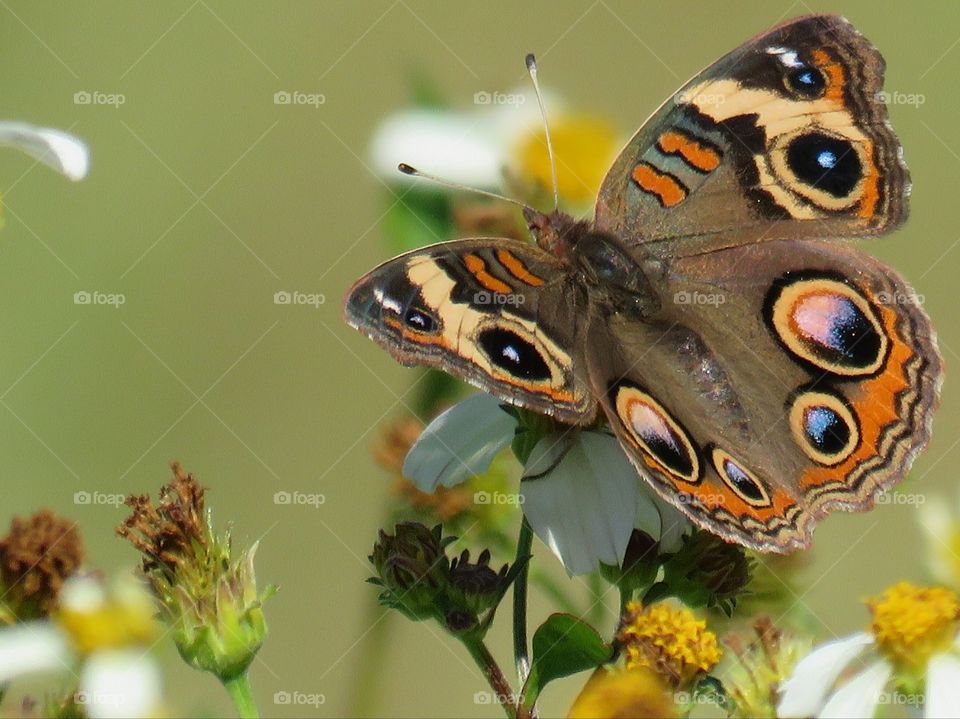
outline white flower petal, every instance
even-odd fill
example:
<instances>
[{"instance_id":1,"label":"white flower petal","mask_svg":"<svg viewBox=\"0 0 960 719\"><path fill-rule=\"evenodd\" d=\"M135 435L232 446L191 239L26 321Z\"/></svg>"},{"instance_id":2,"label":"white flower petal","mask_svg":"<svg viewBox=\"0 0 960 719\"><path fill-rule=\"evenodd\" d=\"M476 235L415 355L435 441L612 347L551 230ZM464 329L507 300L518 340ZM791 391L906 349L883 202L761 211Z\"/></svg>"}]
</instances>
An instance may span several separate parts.
<instances>
[{"instance_id":1,"label":"white flower petal","mask_svg":"<svg viewBox=\"0 0 960 719\"><path fill-rule=\"evenodd\" d=\"M822 706L825 698L849 663L867 646L873 642L872 636L864 632L860 632L845 638L825 643L816 648L804 657L795 667L791 676L781 687L781 699L777 709L778 718L799 718L814 716Z\"/></svg>"},{"instance_id":2,"label":"white flower petal","mask_svg":"<svg viewBox=\"0 0 960 719\"><path fill-rule=\"evenodd\" d=\"M878 704L892 673L892 667L886 660L879 660L855 676L832 695L823 709L818 715L818 719L868 719L874 716Z\"/></svg>"},{"instance_id":3,"label":"white flower petal","mask_svg":"<svg viewBox=\"0 0 960 719\"><path fill-rule=\"evenodd\" d=\"M660 547L663 552L670 553L678 551L682 545L684 536L692 531L693 524L677 508L662 499L652 490L644 489L650 497L650 501L655 505L661 518Z\"/></svg>"},{"instance_id":4,"label":"white flower petal","mask_svg":"<svg viewBox=\"0 0 960 719\"><path fill-rule=\"evenodd\" d=\"M65 637L50 622L29 622L10 626L0 630L0 685L22 675L46 671L61 671L70 667L73 661L73 657Z\"/></svg>"},{"instance_id":5,"label":"white flower petal","mask_svg":"<svg viewBox=\"0 0 960 719\"><path fill-rule=\"evenodd\" d=\"M91 719L109 719L125 717L146 717L156 715L161 699L161 693L159 672L154 664L143 651L105 651L95 654L86 661L81 672L79 699Z\"/></svg>"},{"instance_id":6,"label":"white flower petal","mask_svg":"<svg viewBox=\"0 0 960 719\"><path fill-rule=\"evenodd\" d=\"M661 535L663 523L659 509L655 502L651 501L639 501L638 504L634 527L650 536L653 540L657 540Z\"/></svg>"},{"instance_id":7,"label":"white flower petal","mask_svg":"<svg viewBox=\"0 0 960 719\"><path fill-rule=\"evenodd\" d=\"M919 521L926 538L926 561L928 568L935 579L945 585L953 587L957 582L956 570L958 562L951 546L951 538L955 534L957 525L950 510L942 499L938 498L919 507Z\"/></svg>"},{"instance_id":8,"label":"white flower petal","mask_svg":"<svg viewBox=\"0 0 960 719\"><path fill-rule=\"evenodd\" d=\"M474 97L474 109L463 111L422 108L407 110L391 115L376 130L371 141L370 151L371 163L378 174L391 181L404 182L417 181L411 177L398 172L397 164L404 163L444 179L473 187L496 189L502 184L504 168L511 159L518 139L542 130L543 123L536 97L529 85L513 92L496 92L478 91ZM564 104L553 93L545 91L543 100L555 118Z\"/></svg>"},{"instance_id":9,"label":"white flower petal","mask_svg":"<svg viewBox=\"0 0 960 719\"><path fill-rule=\"evenodd\" d=\"M580 432L559 463L543 477L522 481L523 510L536 534L561 560L571 575L590 573L597 568L599 562L616 565L622 561L637 514L637 505L640 500L639 477L614 438L594 432ZM546 437L535 447L525 472L525 476L533 476L543 471L565 446L554 437Z\"/></svg>"},{"instance_id":10,"label":"white flower petal","mask_svg":"<svg viewBox=\"0 0 960 719\"><path fill-rule=\"evenodd\" d=\"M0 121L0 144L16 147L71 179L75 181L85 178L89 168L89 152L85 143L70 134L54 129L35 126L27 123L8 121Z\"/></svg>"},{"instance_id":11,"label":"white flower petal","mask_svg":"<svg viewBox=\"0 0 960 719\"><path fill-rule=\"evenodd\" d=\"M61 590L60 601L63 607L72 611L80 613L91 613L101 608L107 600L106 591L102 583L89 576L76 576L68 579Z\"/></svg>"},{"instance_id":12,"label":"white flower petal","mask_svg":"<svg viewBox=\"0 0 960 719\"><path fill-rule=\"evenodd\" d=\"M942 653L931 658L927 666L924 717L931 719L947 719L953 717L960 717L960 658L950 653Z\"/></svg>"},{"instance_id":13,"label":"white flower petal","mask_svg":"<svg viewBox=\"0 0 960 719\"><path fill-rule=\"evenodd\" d=\"M406 163L418 169L450 181L483 188L497 187L501 183L503 167L507 159L507 145L499 136L498 130L482 120L479 114L456 113L438 110L416 109L392 115L378 127L371 142L370 154L373 167L378 174L392 181L410 181L414 179L397 171L398 163Z\"/></svg>"},{"instance_id":14,"label":"white flower petal","mask_svg":"<svg viewBox=\"0 0 960 719\"><path fill-rule=\"evenodd\" d=\"M479 393L459 402L433 420L412 446L404 461L403 474L425 492L433 492L438 485L453 486L487 470L496 454L511 443L515 433L516 421L500 407L501 402L489 394Z\"/></svg>"}]
</instances>

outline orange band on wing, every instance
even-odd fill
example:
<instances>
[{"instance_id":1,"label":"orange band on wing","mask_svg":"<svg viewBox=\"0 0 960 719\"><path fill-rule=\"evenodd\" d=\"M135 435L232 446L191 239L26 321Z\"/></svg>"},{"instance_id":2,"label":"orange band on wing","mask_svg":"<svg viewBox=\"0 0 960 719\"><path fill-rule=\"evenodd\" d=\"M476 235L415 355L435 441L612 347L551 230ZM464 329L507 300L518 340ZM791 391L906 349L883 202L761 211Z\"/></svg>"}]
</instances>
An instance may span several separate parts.
<instances>
[{"instance_id":1,"label":"orange band on wing","mask_svg":"<svg viewBox=\"0 0 960 719\"><path fill-rule=\"evenodd\" d=\"M656 196L664 207L672 207L683 201L687 195L687 190L677 179L670 175L659 171L648 163L640 163L633 169L632 178L642 190Z\"/></svg>"},{"instance_id":2,"label":"orange band on wing","mask_svg":"<svg viewBox=\"0 0 960 719\"><path fill-rule=\"evenodd\" d=\"M519 258L507 250L503 249L498 249L496 254L499 261L503 266L513 277L530 286L538 287L544 284L544 280L542 278L532 274Z\"/></svg>"},{"instance_id":3,"label":"orange band on wing","mask_svg":"<svg viewBox=\"0 0 960 719\"><path fill-rule=\"evenodd\" d=\"M873 217L879 200L879 173L876 167L874 159L874 144L868 140L864 140L866 158L869 158L868 169L865 175L863 189L861 198L858 203L858 210L857 214L862 218L869 219Z\"/></svg>"},{"instance_id":4,"label":"orange band on wing","mask_svg":"<svg viewBox=\"0 0 960 719\"><path fill-rule=\"evenodd\" d=\"M841 64L837 62L823 49L816 49L812 54L814 61L820 70L826 75L827 81L827 85L825 95L826 99L834 100L842 103L844 100L844 88L846 80L845 73Z\"/></svg>"},{"instance_id":5,"label":"orange band on wing","mask_svg":"<svg viewBox=\"0 0 960 719\"><path fill-rule=\"evenodd\" d=\"M690 166L699 171L707 173L711 172L719 166L721 159L720 154L715 150L707 145L689 138L679 132L669 131L662 134L658 140L658 146L665 154L679 154Z\"/></svg>"},{"instance_id":6,"label":"orange band on wing","mask_svg":"<svg viewBox=\"0 0 960 719\"><path fill-rule=\"evenodd\" d=\"M464 257L464 263L466 267L476 279L483 287L491 292L502 294L508 294L513 292L513 288L491 274L487 271L485 262L478 256L474 254L469 254Z\"/></svg>"},{"instance_id":7,"label":"orange band on wing","mask_svg":"<svg viewBox=\"0 0 960 719\"><path fill-rule=\"evenodd\" d=\"M898 395L910 387L906 367L915 353L897 333L897 315L895 310L882 305L880 309L885 330L891 338L891 349L886 364L886 370L873 378L863 381L857 393L859 398L851 398L851 404L854 414L861 418L861 440L857 450L852 453L840 464L830 467L815 467L805 472L800 479L800 487L807 491L819 486L844 481L857 466L877 454L883 432L890 426L904 420L898 413Z\"/></svg>"}]
</instances>

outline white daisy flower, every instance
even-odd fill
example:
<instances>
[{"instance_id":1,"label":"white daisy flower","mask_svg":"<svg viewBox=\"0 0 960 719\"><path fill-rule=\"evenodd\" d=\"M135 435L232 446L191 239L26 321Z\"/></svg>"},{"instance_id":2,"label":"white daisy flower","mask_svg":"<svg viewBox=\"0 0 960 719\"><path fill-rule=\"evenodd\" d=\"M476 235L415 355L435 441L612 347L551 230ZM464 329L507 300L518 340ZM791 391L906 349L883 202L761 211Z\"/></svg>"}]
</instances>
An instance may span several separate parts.
<instances>
[{"instance_id":1,"label":"white daisy flower","mask_svg":"<svg viewBox=\"0 0 960 719\"><path fill-rule=\"evenodd\" d=\"M158 716L161 705L160 675L146 648L157 632L152 620L153 604L140 585L129 582L119 584L108 594L98 582L88 578L74 578L67 581L60 594L60 608L53 618L16 624L0 629L0 685L5 686L16 679L35 674L68 674L78 681L75 699L90 719L122 717L141 717Z\"/></svg>"},{"instance_id":2,"label":"white daisy flower","mask_svg":"<svg viewBox=\"0 0 960 719\"><path fill-rule=\"evenodd\" d=\"M798 663L789 679L783 684L777 714L784 719L806 717L874 717L880 705L922 706L924 717L959 717L960 711L960 597L945 588L921 588L902 582L889 588L879 597L868 602L874 618L869 630L820 645Z\"/></svg>"},{"instance_id":3,"label":"white daisy flower","mask_svg":"<svg viewBox=\"0 0 960 719\"><path fill-rule=\"evenodd\" d=\"M539 441L527 461L520 488L523 510L535 533L561 561L571 575L585 574L597 569L600 563L620 566L634 527L659 541L664 552L677 551L690 525L680 512L657 497L638 474L614 437L600 431L571 429L561 434L547 436ZM487 471L496 454L512 443L518 423L493 396L481 392L461 401L434 419L410 449L402 473L423 491L432 492L439 486L452 486Z\"/></svg>"},{"instance_id":4,"label":"white daisy flower","mask_svg":"<svg viewBox=\"0 0 960 719\"><path fill-rule=\"evenodd\" d=\"M532 91L518 91L510 94L478 93L473 110L458 111L442 109L418 108L401 111L390 116L377 128L371 141L370 156L373 168L381 176L392 181L409 182L415 179L397 172L398 164L404 163L451 181L469 186L490 189L498 187L503 180L503 170L509 163L512 148L523 138L543 127L536 98ZM560 102L549 94L546 100L551 109Z\"/></svg>"},{"instance_id":5,"label":"white daisy flower","mask_svg":"<svg viewBox=\"0 0 960 719\"><path fill-rule=\"evenodd\" d=\"M85 177L89 169L89 151L86 144L74 136L59 130L41 127L22 122L12 121L0 121L0 145L17 148L72 180L79 181Z\"/></svg>"}]
</instances>

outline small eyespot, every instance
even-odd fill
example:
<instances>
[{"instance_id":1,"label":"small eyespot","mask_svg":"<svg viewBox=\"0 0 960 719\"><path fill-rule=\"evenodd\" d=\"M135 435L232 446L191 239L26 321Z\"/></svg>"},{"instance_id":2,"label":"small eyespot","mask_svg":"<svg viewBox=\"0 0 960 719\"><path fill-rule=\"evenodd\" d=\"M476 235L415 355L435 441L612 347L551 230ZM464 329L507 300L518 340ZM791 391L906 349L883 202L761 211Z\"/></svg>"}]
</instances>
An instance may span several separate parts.
<instances>
[{"instance_id":1,"label":"small eyespot","mask_svg":"<svg viewBox=\"0 0 960 719\"><path fill-rule=\"evenodd\" d=\"M424 333L432 333L436 331L439 325L436 319L424 311L417 308L412 307L407 309L404 315L404 322L407 327L417 332Z\"/></svg>"},{"instance_id":2,"label":"small eyespot","mask_svg":"<svg viewBox=\"0 0 960 719\"><path fill-rule=\"evenodd\" d=\"M655 466L685 483L695 484L700 481L700 461L696 450L688 434L672 416L653 397L636 387L624 383L611 387L612 400L618 417L629 437Z\"/></svg>"},{"instance_id":3,"label":"small eyespot","mask_svg":"<svg viewBox=\"0 0 960 719\"><path fill-rule=\"evenodd\" d=\"M805 64L801 64L796 67L788 69L784 77L784 82L788 90L804 99L810 100L819 98L825 93L827 83L824 74L817 68Z\"/></svg>"},{"instance_id":4,"label":"small eyespot","mask_svg":"<svg viewBox=\"0 0 960 719\"><path fill-rule=\"evenodd\" d=\"M796 393L789 410L789 423L795 440L804 452L817 463L826 466L834 466L846 460L859 446L860 430L855 414L840 396L820 390L801 390Z\"/></svg>"},{"instance_id":5,"label":"small eyespot","mask_svg":"<svg viewBox=\"0 0 960 719\"><path fill-rule=\"evenodd\" d=\"M790 170L799 181L815 189L820 190L835 198L847 198L859 184L863 176L863 169L858 153L849 140L824 134L819 132L811 132L792 139L786 149L786 161Z\"/></svg>"},{"instance_id":6,"label":"small eyespot","mask_svg":"<svg viewBox=\"0 0 960 719\"><path fill-rule=\"evenodd\" d=\"M511 330L495 327L481 331L477 342L492 364L513 376L524 380L543 381L551 379L551 371L537 348L530 342Z\"/></svg>"},{"instance_id":7,"label":"small eyespot","mask_svg":"<svg viewBox=\"0 0 960 719\"><path fill-rule=\"evenodd\" d=\"M755 475L725 451L713 446L710 450L711 461L717 473L721 479L742 501L753 507L770 507L771 501L768 491Z\"/></svg>"}]
</instances>

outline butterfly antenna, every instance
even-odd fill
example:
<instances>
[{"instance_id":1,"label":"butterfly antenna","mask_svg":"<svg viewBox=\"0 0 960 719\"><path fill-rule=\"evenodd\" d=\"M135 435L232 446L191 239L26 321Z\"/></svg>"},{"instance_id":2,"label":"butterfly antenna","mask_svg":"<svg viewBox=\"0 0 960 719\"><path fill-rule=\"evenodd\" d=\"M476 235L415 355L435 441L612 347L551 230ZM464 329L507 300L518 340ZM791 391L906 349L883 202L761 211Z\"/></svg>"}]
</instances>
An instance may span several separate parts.
<instances>
[{"instance_id":1,"label":"butterfly antenna","mask_svg":"<svg viewBox=\"0 0 960 719\"><path fill-rule=\"evenodd\" d=\"M422 178L446 187L458 190L486 196L495 199L516 205L525 209L531 209L527 204L515 199L507 197L503 195L444 179L428 173L423 172L405 163L398 164L398 170L405 175Z\"/></svg>"},{"instance_id":2,"label":"butterfly antenna","mask_svg":"<svg viewBox=\"0 0 960 719\"><path fill-rule=\"evenodd\" d=\"M559 209L558 172L554 153L549 125L541 91L539 85L537 75L537 66L536 59L533 53L526 54L525 63L531 79L537 99L542 118L544 129L552 177L554 204L554 210Z\"/></svg>"}]
</instances>

